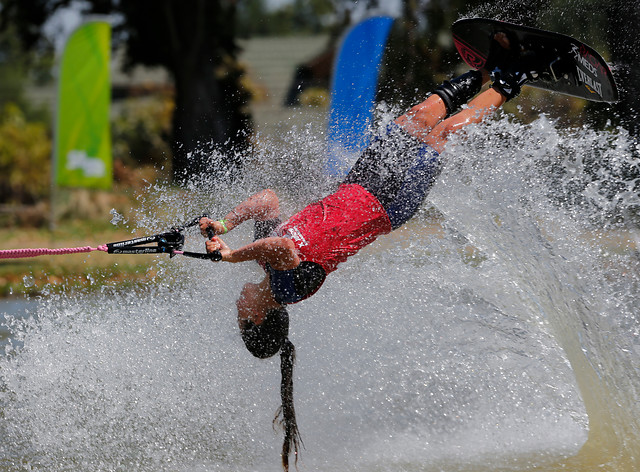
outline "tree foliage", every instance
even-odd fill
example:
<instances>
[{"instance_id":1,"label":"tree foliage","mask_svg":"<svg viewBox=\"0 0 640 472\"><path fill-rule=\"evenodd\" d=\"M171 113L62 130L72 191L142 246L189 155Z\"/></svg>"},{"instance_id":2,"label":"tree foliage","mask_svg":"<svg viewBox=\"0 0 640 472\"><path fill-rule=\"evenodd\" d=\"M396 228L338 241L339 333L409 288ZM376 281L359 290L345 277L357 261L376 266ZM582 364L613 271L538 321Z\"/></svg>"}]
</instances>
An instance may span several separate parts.
<instances>
[{"instance_id":1,"label":"tree foliage","mask_svg":"<svg viewBox=\"0 0 640 472\"><path fill-rule=\"evenodd\" d=\"M244 71L237 62L236 27L236 2L229 0L138 0L134 2L115 0L86 0L79 4L87 13L116 15L121 21L117 22L114 31L114 38L126 45L127 65L163 66L171 73L175 88L175 106L172 129L173 171L177 179L197 173L221 169L238 169L241 164L235 156L240 154L229 151L246 145L246 137L250 128L250 117L246 107L248 95L242 88L240 80ZM42 25L55 12L72 4L74 0L4 0L0 12L3 28L15 23L24 47L31 48L42 43ZM217 148L221 153L191 152L203 148ZM217 162L208 162L210 155L221 156Z\"/></svg>"},{"instance_id":2,"label":"tree foliage","mask_svg":"<svg viewBox=\"0 0 640 472\"><path fill-rule=\"evenodd\" d=\"M25 93L25 82L30 81L35 83L46 82L50 77L49 69L51 64L51 55L36 55L23 51L20 45L20 41L15 27L10 26L0 33L0 110L8 103L17 105L25 115L28 120L38 120L49 123L49 113L41 107L34 107L29 101Z\"/></svg>"},{"instance_id":3,"label":"tree foliage","mask_svg":"<svg viewBox=\"0 0 640 472\"><path fill-rule=\"evenodd\" d=\"M174 175L178 177L203 172L238 168L242 163L234 159L238 154L230 151L244 146L250 123L247 107L248 95L243 89L240 80L244 72L237 60L238 48L236 43L235 2L223 0L189 0L181 2L170 0L145 0L133 2L118 2L114 1L111 8L118 6L125 19L123 28L127 35L127 48L129 64L159 65L168 68L174 80L175 94L175 109L173 117L173 131ZM226 156L226 161L210 163L206 161L207 153L192 153L205 145L222 150L217 156Z\"/></svg>"},{"instance_id":4,"label":"tree foliage","mask_svg":"<svg viewBox=\"0 0 640 472\"><path fill-rule=\"evenodd\" d=\"M48 194L50 182L49 174L51 151L51 141L47 132L47 127L42 123L27 121L22 111L14 104L9 103L0 111L0 176L0 203L35 203Z\"/></svg>"},{"instance_id":5,"label":"tree foliage","mask_svg":"<svg viewBox=\"0 0 640 472\"><path fill-rule=\"evenodd\" d=\"M171 126L171 117L174 104L172 98L166 95L149 101L129 100L122 104L120 113L113 119L111 128L113 145L113 157L115 161L120 161L123 166L131 167L152 166L159 170L166 164L166 158L170 153L168 142Z\"/></svg>"}]
</instances>

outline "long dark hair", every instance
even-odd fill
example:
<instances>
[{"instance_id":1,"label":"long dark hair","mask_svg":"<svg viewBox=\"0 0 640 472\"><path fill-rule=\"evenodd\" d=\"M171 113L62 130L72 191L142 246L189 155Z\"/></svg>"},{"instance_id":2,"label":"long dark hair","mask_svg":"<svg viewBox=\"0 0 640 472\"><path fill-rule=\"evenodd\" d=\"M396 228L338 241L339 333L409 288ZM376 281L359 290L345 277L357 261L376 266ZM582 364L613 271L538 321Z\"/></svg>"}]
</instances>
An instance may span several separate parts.
<instances>
[{"instance_id":1,"label":"long dark hair","mask_svg":"<svg viewBox=\"0 0 640 472\"><path fill-rule=\"evenodd\" d=\"M276 413L274 420L274 425L280 425L284 431L284 440L282 450L282 463L285 471L289 471L289 457L293 449L296 466L299 455L299 447L304 444L301 439L296 420L293 396L293 370L295 362L295 347L288 338L289 317L285 307L268 311L263 321L258 325L248 320L241 325L241 334L246 347L257 358L268 358L280 351L281 363L281 404Z\"/></svg>"},{"instance_id":2,"label":"long dark hair","mask_svg":"<svg viewBox=\"0 0 640 472\"><path fill-rule=\"evenodd\" d=\"M282 464L285 471L289 471L289 458L292 448L295 456L295 464L297 465L299 454L299 446L303 445L297 425L293 397L293 369L295 361L295 348L288 338L285 338L280 350L281 362L281 405L278 409L273 421L274 425L278 424L284 429L284 440L282 450Z\"/></svg>"}]
</instances>

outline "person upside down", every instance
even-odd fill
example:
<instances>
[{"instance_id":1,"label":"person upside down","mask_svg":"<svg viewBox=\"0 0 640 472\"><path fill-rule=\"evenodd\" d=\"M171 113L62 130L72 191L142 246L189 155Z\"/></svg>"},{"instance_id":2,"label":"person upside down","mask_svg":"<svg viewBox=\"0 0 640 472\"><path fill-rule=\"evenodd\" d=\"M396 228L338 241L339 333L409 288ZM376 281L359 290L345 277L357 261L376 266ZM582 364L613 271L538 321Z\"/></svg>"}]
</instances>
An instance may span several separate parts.
<instances>
[{"instance_id":1,"label":"person upside down","mask_svg":"<svg viewBox=\"0 0 640 472\"><path fill-rule=\"evenodd\" d=\"M206 242L207 252L220 251L223 261L233 263L256 261L264 268L265 276L262 282L245 284L236 303L239 328L247 349L257 358L268 358L281 351L281 405L273 422L279 421L284 430L282 461L284 470L288 471L290 453L294 452L297 463L300 440L293 400L293 371L295 349L288 337L289 320L287 307L311 296L320 288L328 274L336 270L341 263L380 236L398 228L411 219L421 206L443 167L440 155L444 150L449 136L471 124L481 122L507 101L518 95L522 85L532 78L532 72L520 72L517 66L485 72L473 70L442 84L422 102L395 120L388 128L385 135L377 137L357 161L336 192L308 206L285 221L281 222L278 198L272 190L266 189L252 196L234 208L221 220L202 218L199 223L203 236L209 227L217 235ZM219 237L247 220L255 221L255 241L233 250ZM491 76L493 84L486 91L478 93ZM458 111L468 101L467 107Z\"/></svg>"}]
</instances>

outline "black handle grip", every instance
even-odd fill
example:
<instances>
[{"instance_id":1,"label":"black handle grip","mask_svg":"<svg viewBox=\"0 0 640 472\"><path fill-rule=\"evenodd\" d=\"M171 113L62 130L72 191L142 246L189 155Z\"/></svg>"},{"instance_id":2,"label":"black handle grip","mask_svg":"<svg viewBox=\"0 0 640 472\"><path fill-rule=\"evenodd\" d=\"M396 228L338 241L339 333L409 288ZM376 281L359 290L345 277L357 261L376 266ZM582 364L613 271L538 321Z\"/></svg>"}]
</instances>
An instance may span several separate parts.
<instances>
[{"instance_id":1,"label":"black handle grip","mask_svg":"<svg viewBox=\"0 0 640 472\"><path fill-rule=\"evenodd\" d=\"M222 260L222 256L220 252L221 251L216 250L211 253L208 253L206 258L216 262ZM214 230L209 225L206 229L206 232L209 240L216 236ZM206 213L203 217L209 217Z\"/></svg>"},{"instance_id":2,"label":"black handle grip","mask_svg":"<svg viewBox=\"0 0 640 472\"><path fill-rule=\"evenodd\" d=\"M207 254L209 259L216 262L221 260L222 258L220 251L217 250ZM206 230L209 241L210 240L214 237L215 237L215 233L213 229L209 225Z\"/></svg>"}]
</instances>

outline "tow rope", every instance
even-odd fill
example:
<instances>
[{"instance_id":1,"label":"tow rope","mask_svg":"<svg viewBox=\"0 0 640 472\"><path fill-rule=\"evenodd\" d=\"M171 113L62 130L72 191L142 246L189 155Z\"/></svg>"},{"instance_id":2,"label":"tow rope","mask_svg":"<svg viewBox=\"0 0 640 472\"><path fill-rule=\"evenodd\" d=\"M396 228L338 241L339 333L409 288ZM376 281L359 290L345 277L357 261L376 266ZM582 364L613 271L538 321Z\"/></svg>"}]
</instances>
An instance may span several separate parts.
<instances>
[{"instance_id":1,"label":"tow rope","mask_svg":"<svg viewBox=\"0 0 640 472\"><path fill-rule=\"evenodd\" d=\"M186 228L197 225L201 217L197 217L189 223L178 227L173 227L170 231L150 236L140 237L128 240L104 244L96 247L87 246L71 248L61 248L55 249L43 248L0 250L0 259L11 259L35 257L45 255L61 255L102 251L111 254L169 254L171 258L176 255L215 261L220 261L222 257L218 250L211 253L200 253L185 251L183 249L185 239L183 232ZM206 232L211 239L214 235L213 230L209 227Z\"/></svg>"},{"instance_id":2,"label":"tow rope","mask_svg":"<svg viewBox=\"0 0 640 472\"><path fill-rule=\"evenodd\" d=\"M41 248L15 249L11 250L0 250L0 259L13 259L35 257L43 255L57 255L81 253L85 252L100 251L107 252L108 249L106 245L102 245L95 248L90 246L70 248L59 248L57 249Z\"/></svg>"}]
</instances>

